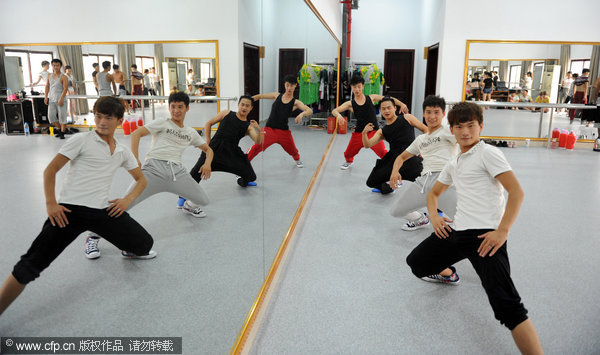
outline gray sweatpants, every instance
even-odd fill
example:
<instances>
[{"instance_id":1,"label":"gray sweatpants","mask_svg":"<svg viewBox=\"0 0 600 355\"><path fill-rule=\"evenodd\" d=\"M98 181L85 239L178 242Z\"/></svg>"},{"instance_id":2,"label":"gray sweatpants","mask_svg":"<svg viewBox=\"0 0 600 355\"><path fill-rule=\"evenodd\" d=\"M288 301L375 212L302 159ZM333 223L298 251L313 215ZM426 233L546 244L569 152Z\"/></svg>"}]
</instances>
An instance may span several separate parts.
<instances>
[{"instance_id":1,"label":"gray sweatpants","mask_svg":"<svg viewBox=\"0 0 600 355\"><path fill-rule=\"evenodd\" d=\"M390 211L391 215L398 218L402 218L410 213L427 206L427 195L439 177L440 172L433 172L418 177L414 182L404 180L402 186L396 189L395 194L395 199ZM456 212L456 205L457 201L455 188L452 184L440 197L438 201L438 209L442 210L451 220Z\"/></svg>"},{"instance_id":2,"label":"gray sweatpants","mask_svg":"<svg viewBox=\"0 0 600 355\"><path fill-rule=\"evenodd\" d=\"M57 121L61 124L67 124L67 103L68 105L67 99L64 99L63 106L58 106L58 102L54 102L48 101L48 119L51 124Z\"/></svg>"},{"instance_id":3,"label":"gray sweatpants","mask_svg":"<svg viewBox=\"0 0 600 355\"><path fill-rule=\"evenodd\" d=\"M191 176L183 166L172 162L154 159L147 159L142 167L142 171L147 180L147 185L144 190L129 207L129 209L149 197L157 193L164 192L169 192L185 198L196 205L207 205L209 202L208 196L195 180ZM128 194L135 185L134 181L129 187L126 194Z\"/></svg>"}]
</instances>

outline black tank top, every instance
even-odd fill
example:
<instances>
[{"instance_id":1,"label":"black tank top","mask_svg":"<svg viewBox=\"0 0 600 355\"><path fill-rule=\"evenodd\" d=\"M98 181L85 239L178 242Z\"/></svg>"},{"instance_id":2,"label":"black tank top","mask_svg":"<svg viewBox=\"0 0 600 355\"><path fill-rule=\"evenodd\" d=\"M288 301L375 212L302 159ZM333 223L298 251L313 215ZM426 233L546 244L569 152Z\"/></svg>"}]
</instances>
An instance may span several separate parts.
<instances>
[{"instance_id":1,"label":"black tank top","mask_svg":"<svg viewBox=\"0 0 600 355\"><path fill-rule=\"evenodd\" d=\"M363 132L364 128L368 123L372 123L374 126L374 130L377 130L379 128L376 116L376 112L370 97L367 95L365 95L366 99L364 104L360 105L356 103L355 99L352 99L351 103L355 115L357 119L357 125L354 132Z\"/></svg>"},{"instance_id":2,"label":"black tank top","mask_svg":"<svg viewBox=\"0 0 600 355\"><path fill-rule=\"evenodd\" d=\"M280 94L275 100L272 106L271 110L270 115L266 124L266 127L275 128L273 129L289 130L288 122L288 118L292 117L293 107L296 99L292 98L287 104L284 104L282 100L283 94Z\"/></svg>"},{"instance_id":3,"label":"black tank top","mask_svg":"<svg viewBox=\"0 0 600 355\"><path fill-rule=\"evenodd\" d=\"M401 113L392 124L388 124L383 127L382 130L383 137L387 140L390 145L390 152L397 152L401 153L403 151L414 141L415 137L414 128L407 121Z\"/></svg>"},{"instance_id":4,"label":"black tank top","mask_svg":"<svg viewBox=\"0 0 600 355\"><path fill-rule=\"evenodd\" d=\"M250 124L248 120L244 121L240 120L236 115L236 112L232 111L226 115L220 123L217 131L215 135L211 140L210 145L212 146L213 142L224 141L234 143L236 146L242 138L246 135L248 128Z\"/></svg>"}]
</instances>

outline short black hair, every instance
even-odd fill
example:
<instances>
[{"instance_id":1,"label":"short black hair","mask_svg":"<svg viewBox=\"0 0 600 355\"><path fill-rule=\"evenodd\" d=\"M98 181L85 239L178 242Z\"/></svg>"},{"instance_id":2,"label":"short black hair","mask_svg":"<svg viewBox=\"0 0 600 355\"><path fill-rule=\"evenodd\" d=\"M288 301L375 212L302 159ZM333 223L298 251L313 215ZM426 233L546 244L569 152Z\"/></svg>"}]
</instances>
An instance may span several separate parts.
<instances>
[{"instance_id":1,"label":"short black hair","mask_svg":"<svg viewBox=\"0 0 600 355\"><path fill-rule=\"evenodd\" d=\"M131 67L132 68L137 69L137 65L136 64L132 64Z\"/></svg>"},{"instance_id":2,"label":"short black hair","mask_svg":"<svg viewBox=\"0 0 600 355\"><path fill-rule=\"evenodd\" d=\"M241 95L238 101L238 105L242 100L243 99L248 99L250 102L252 107L253 105L254 107L254 99L252 98L253 97L247 94L243 94L245 95Z\"/></svg>"},{"instance_id":3,"label":"short black hair","mask_svg":"<svg viewBox=\"0 0 600 355\"><path fill-rule=\"evenodd\" d=\"M580 75L578 73L574 73L572 74L573 78L576 78Z\"/></svg>"},{"instance_id":4,"label":"short black hair","mask_svg":"<svg viewBox=\"0 0 600 355\"><path fill-rule=\"evenodd\" d=\"M111 65L111 62L109 61L104 61L102 64L103 69L110 69Z\"/></svg>"},{"instance_id":5,"label":"short black hair","mask_svg":"<svg viewBox=\"0 0 600 355\"><path fill-rule=\"evenodd\" d=\"M584 70L583 68L582 74L588 73L591 71L587 68L585 68Z\"/></svg>"},{"instance_id":6,"label":"short black hair","mask_svg":"<svg viewBox=\"0 0 600 355\"><path fill-rule=\"evenodd\" d=\"M73 68L69 65L66 65L65 68L65 70L70 69L71 69Z\"/></svg>"},{"instance_id":7,"label":"short black hair","mask_svg":"<svg viewBox=\"0 0 600 355\"><path fill-rule=\"evenodd\" d=\"M379 104L381 107L381 104L388 101L392 103L393 105L394 106L395 106L395 102L393 98L390 96L385 96L380 100Z\"/></svg>"},{"instance_id":8,"label":"short black hair","mask_svg":"<svg viewBox=\"0 0 600 355\"><path fill-rule=\"evenodd\" d=\"M352 86L360 84L363 84L364 86L365 81L363 77L361 75L357 74L355 75L353 75L350 81L350 85Z\"/></svg>"},{"instance_id":9,"label":"short black hair","mask_svg":"<svg viewBox=\"0 0 600 355\"><path fill-rule=\"evenodd\" d=\"M95 68L99 66L99 64L98 63L94 63L92 64L93 68Z\"/></svg>"},{"instance_id":10,"label":"short black hair","mask_svg":"<svg viewBox=\"0 0 600 355\"><path fill-rule=\"evenodd\" d=\"M144 72L145 73L149 73L149 69L145 69Z\"/></svg>"},{"instance_id":11,"label":"short black hair","mask_svg":"<svg viewBox=\"0 0 600 355\"><path fill-rule=\"evenodd\" d=\"M47 61L45 60L41 62L41 66L43 66L41 67L51 64Z\"/></svg>"},{"instance_id":12,"label":"short black hair","mask_svg":"<svg viewBox=\"0 0 600 355\"><path fill-rule=\"evenodd\" d=\"M60 59L56 58L55 58L51 60L52 65L54 63L59 63L61 67L63 65L62 61Z\"/></svg>"},{"instance_id":13,"label":"short black hair","mask_svg":"<svg viewBox=\"0 0 600 355\"><path fill-rule=\"evenodd\" d=\"M174 102L183 102L187 108L189 105L190 100L188 95L184 92L177 91L170 94L169 97L168 101L169 105Z\"/></svg>"},{"instance_id":14,"label":"short black hair","mask_svg":"<svg viewBox=\"0 0 600 355\"><path fill-rule=\"evenodd\" d=\"M285 76L283 79L283 82L286 83L294 84L298 84L297 76L290 74L286 75Z\"/></svg>"},{"instance_id":15,"label":"short black hair","mask_svg":"<svg viewBox=\"0 0 600 355\"><path fill-rule=\"evenodd\" d=\"M125 108L122 103L119 99L113 96L105 96L98 98L93 107L93 113L99 113L104 114L109 116L113 116L119 119L123 118L124 114Z\"/></svg>"},{"instance_id":16,"label":"short black hair","mask_svg":"<svg viewBox=\"0 0 600 355\"><path fill-rule=\"evenodd\" d=\"M460 102L451 109L448 114L448 121L450 126L452 127L456 125L474 120L477 120L479 124L483 124L483 113L481 107L474 103L468 102Z\"/></svg>"},{"instance_id":17,"label":"short black hair","mask_svg":"<svg viewBox=\"0 0 600 355\"><path fill-rule=\"evenodd\" d=\"M423 110L424 112L427 107L436 108L434 107L439 107L444 113L446 106L446 104L445 99L439 96L433 95L429 95L424 99L423 104Z\"/></svg>"},{"instance_id":18,"label":"short black hair","mask_svg":"<svg viewBox=\"0 0 600 355\"><path fill-rule=\"evenodd\" d=\"M119 65L115 64L111 67L115 70L118 70L119 69Z\"/></svg>"}]
</instances>

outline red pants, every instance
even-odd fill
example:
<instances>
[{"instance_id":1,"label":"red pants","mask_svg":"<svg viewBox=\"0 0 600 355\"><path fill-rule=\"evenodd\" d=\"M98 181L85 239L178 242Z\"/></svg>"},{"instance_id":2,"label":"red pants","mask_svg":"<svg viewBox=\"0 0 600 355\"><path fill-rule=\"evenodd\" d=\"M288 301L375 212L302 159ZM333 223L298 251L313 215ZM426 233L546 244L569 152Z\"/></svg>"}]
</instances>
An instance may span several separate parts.
<instances>
[{"instance_id":1,"label":"red pants","mask_svg":"<svg viewBox=\"0 0 600 355\"><path fill-rule=\"evenodd\" d=\"M360 149L364 148L362 141L362 132L353 132L350 140L344 155L346 162L351 163L353 162L355 156L359 153ZM387 153L383 140L371 148L377 155L381 158ZM367 135L370 139L377 131L375 130L368 133Z\"/></svg>"},{"instance_id":2,"label":"red pants","mask_svg":"<svg viewBox=\"0 0 600 355\"><path fill-rule=\"evenodd\" d=\"M275 128L265 127L263 133L264 131L264 140L261 145L255 144L251 147L247 154L248 154L248 159L251 160L257 155L261 152L265 150L270 146L275 143L279 144L288 154L292 156L294 160L299 160L300 156L298 151L296 147L292 136L290 130L273 129Z\"/></svg>"},{"instance_id":3,"label":"red pants","mask_svg":"<svg viewBox=\"0 0 600 355\"><path fill-rule=\"evenodd\" d=\"M134 85L132 95L143 95L143 88L141 84L137 85ZM131 105L133 109L134 109L139 106L138 104L138 100L134 99L132 100L131 101Z\"/></svg>"},{"instance_id":4,"label":"red pants","mask_svg":"<svg viewBox=\"0 0 600 355\"><path fill-rule=\"evenodd\" d=\"M587 98L585 94L585 92L581 91L574 93L571 103L573 104L580 103L587 104ZM576 109L570 109L569 114L571 122L573 120L574 120Z\"/></svg>"}]
</instances>

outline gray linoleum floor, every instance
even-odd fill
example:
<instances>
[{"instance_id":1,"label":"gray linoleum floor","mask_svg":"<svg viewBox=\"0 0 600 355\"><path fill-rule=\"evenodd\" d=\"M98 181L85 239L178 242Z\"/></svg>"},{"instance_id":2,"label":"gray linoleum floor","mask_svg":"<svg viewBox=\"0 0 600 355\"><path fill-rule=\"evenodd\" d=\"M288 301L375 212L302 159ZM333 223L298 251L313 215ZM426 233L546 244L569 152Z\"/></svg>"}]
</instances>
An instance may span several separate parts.
<instances>
[{"instance_id":1,"label":"gray linoleum floor","mask_svg":"<svg viewBox=\"0 0 600 355\"><path fill-rule=\"evenodd\" d=\"M0 336L166 336L183 337L184 354L223 354L229 351L258 291L331 135L290 124L305 165L303 169L296 168L293 159L275 144L252 162L258 177L258 187L243 189L236 185L236 177L230 174L215 172L210 180L200 182L212 201L205 209L207 218L195 218L175 208L177 197L167 193L155 195L132 209L130 214L153 235L158 256L152 260L124 260L117 249L104 240L100 242L102 257L96 260L87 260L83 254L84 236L77 238L40 277L29 285L22 294L0 318ZM39 232L46 217L42 183L42 172L64 141L46 135L8 136L1 134L0 139L0 156L2 161L0 198L2 209L0 224L0 282L2 282ZM116 174L110 196L122 196L132 179L123 169ZM199 150L188 148L184 154L183 164L190 169L199 156ZM151 138L142 138L140 152L143 157L149 148ZM62 186L63 168L57 178L57 192ZM251 146L247 136L240 144L244 150ZM129 138L117 133L120 142L129 145Z\"/></svg>"},{"instance_id":2,"label":"gray linoleum floor","mask_svg":"<svg viewBox=\"0 0 600 355\"><path fill-rule=\"evenodd\" d=\"M463 282L457 287L427 283L413 276L405 260L410 251L432 232L431 227L414 232L404 232L400 227L404 221L390 217L388 210L395 196L372 193L364 183L375 162L376 154L362 149L352 168L346 171L339 170L349 135L337 137L303 225L300 230L250 354L518 354L509 331L495 319L479 280L468 261L460 261L456 266ZM600 196L600 154L589 149L570 151L539 148L502 148L524 189L526 197L518 218L509 236L509 251L513 278L540 336L546 354L599 354L600 304L600 283L595 275L600 245L598 215Z\"/></svg>"}]
</instances>

